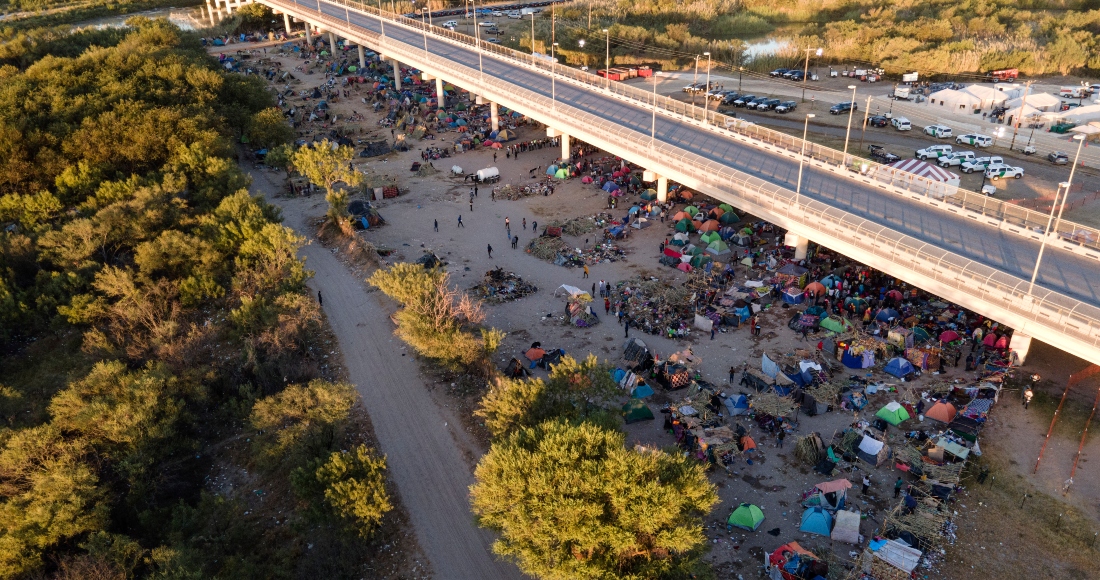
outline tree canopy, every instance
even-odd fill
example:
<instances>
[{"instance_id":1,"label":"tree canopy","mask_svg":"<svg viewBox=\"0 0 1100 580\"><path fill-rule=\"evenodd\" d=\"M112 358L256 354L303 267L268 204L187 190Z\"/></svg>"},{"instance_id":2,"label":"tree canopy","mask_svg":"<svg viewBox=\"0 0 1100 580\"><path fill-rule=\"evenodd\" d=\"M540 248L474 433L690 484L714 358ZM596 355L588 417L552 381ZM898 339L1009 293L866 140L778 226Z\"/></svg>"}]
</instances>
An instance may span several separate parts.
<instances>
[{"instance_id":1,"label":"tree canopy","mask_svg":"<svg viewBox=\"0 0 1100 580\"><path fill-rule=\"evenodd\" d=\"M559 419L519 430L494 443L475 471L476 484L471 487L472 505L481 525L501 533L493 551L516 561L523 571L539 578L561 580L618 578L645 579L692 577L705 541L701 519L717 501L716 491L707 480L701 466L681 456L654 450L640 451L625 449L623 433L588 423L573 424Z\"/></svg>"},{"instance_id":2,"label":"tree canopy","mask_svg":"<svg viewBox=\"0 0 1100 580\"><path fill-rule=\"evenodd\" d=\"M355 157L354 148L334 143L325 139L298 149L293 155L291 160L294 167L314 183L326 189L326 200L329 204L329 217L335 220L347 217L347 193L343 190L335 188L341 182L352 188L362 182L363 175L351 167L350 163Z\"/></svg>"}]
</instances>

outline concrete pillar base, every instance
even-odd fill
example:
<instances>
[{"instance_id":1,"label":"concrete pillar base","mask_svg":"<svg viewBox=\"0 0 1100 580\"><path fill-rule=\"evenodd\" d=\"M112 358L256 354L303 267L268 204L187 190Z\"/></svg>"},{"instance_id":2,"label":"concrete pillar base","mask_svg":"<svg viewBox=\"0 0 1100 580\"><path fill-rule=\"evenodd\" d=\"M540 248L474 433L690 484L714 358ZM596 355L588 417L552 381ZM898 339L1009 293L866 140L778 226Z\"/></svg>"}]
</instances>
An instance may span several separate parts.
<instances>
[{"instance_id":1,"label":"concrete pillar base","mask_svg":"<svg viewBox=\"0 0 1100 580\"><path fill-rule=\"evenodd\" d=\"M435 79L436 90L438 109L442 111L445 107L446 101L446 95L444 89L444 82L440 77Z\"/></svg>"},{"instance_id":2,"label":"concrete pillar base","mask_svg":"<svg viewBox=\"0 0 1100 580\"><path fill-rule=\"evenodd\" d=\"M799 260L805 259L807 256L809 239L788 232L785 236L784 245L795 248L794 259Z\"/></svg>"},{"instance_id":3,"label":"concrete pillar base","mask_svg":"<svg viewBox=\"0 0 1100 580\"><path fill-rule=\"evenodd\" d=\"M551 127L547 127L547 132L546 130L547 137L554 138L563 135L563 133Z\"/></svg>"},{"instance_id":4,"label":"concrete pillar base","mask_svg":"<svg viewBox=\"0 0 1100 580\"><path fill-rule=\"evenodd\" d=\"M359 45L358 47L359 67L364 68L366 67L365 54L365 50L363 46Z\"/></svg>"},{"instance_id":5,"label":"concrete pillar base","mask_svg":"<svg viewBox=\"0 0 1100 580\"><path fill-rule=\"evenodd\" d=\"M657 200L662 203L666 202L668 195L668 178L663 176L658 176L656 180L657 182Z\"/></svg>"},{"instance_id":6,"label":"concrete pillar base","mask_svg":"<svg viewBox=\"0 0 1100 580\"><path fill-rule=\"evenodd\" d=\"M1012 336L1010 342L1009 347L1016 355L1019 365L1023 365L1026 361L1027 356L1032 342L1032 337L1016 330Z\"/></svg>"},{"instance_id":7,"label":"concrete pillar base","mask_svg":"<svg viewBox=\"0 0 1100 580\"><path fill-rule=\"evenodd\" d=\"M312 26L308 21L305 24L305 38L308 44L312 45L312 34L311 30Z\"/></svg>"},{"instance_id":8,"label":"concrete pillar base","mask_svg":"<svg viewBox=\"0 0 1100 580\"><path fill-rule=\"evenodd\" d=\"M400 63L395 59L390 60L392 63L396 90L401 90L402 86L401 72L400 67Z\"/></svg>"},{"instance_id":9,"label":"concrete pillar base","mask_svg":"<svg viewBox=\"0 0 1100 580\"><path fill-rule=\"evenodd\" d=\"M291 22L289 14L284 12L283 17L284 15L284 22L287 36L290 36L292 32Z\"/></svg>"},{"instance_id":10,"label":"concrete pillar base","mask_svg":"<svg viewBox=\"0 0 1100 580\"><path fill-rule=\"evenodd\" d=\"M337 53L337 44L336 35L330 31L328 34L330 46L330 52L334 57Z\"/></svg>"},{"instance_id":11,"label":"concrete pillar base","mask_svg":"<svg viewBox=\"0 0 1100 580\"><path fill-rule=\"evenodd\" d=\"M570 137L566 134L561 134L561 158L564 160L568 160L571 156Z\"/></svg>"},{"instance_id":12,"label":"concrete pillar base","mask_svg":"<svg viewBox=\"0 0 1100 580\"><path fill-rule=\"evenodd\" d=\"M476 96L475 100L475 104L478 105L483 105L487 102L483 97L479 95L480 96Z\"/></svg>"},{"instance_id":13,"label":"concrete pillar base","mask_svg":"<svg viewBox=\"0 0 1100 580\"><path fill-rule=\"evenodd\" d=\"M499 131L500 127L499 118L498 105L495 101L490 104L491 122L491 126L493 131Z\"/></svg>"}]
</instances>

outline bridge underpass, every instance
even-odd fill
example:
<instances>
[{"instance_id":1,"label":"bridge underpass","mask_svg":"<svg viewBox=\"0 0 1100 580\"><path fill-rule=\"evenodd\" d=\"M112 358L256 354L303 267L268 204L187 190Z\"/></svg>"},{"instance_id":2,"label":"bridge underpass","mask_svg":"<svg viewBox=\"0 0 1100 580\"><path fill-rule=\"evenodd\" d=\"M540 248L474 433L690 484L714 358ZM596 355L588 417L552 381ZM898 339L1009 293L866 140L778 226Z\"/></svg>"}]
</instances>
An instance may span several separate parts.
<instances>
[{"instance_id":1,"label":"bridge underpass","mask_svg":"<svg viewBox=\"0 0 1100 580\"><path fill-rule=\"evenodd\" d=\"M473 46L473 39L386 14L368 6L327 1L262 0L265 4L425 72L430 77L451 82L486 100L520 111L563 135L575 137L630 160L666 179L670 178L869 265L1017 329L1017 347L1034 337L1097 364L1100 358L1100 252L1049 240L1035 288L1028 289L1042 234L943 203L890 191L880 183L857 179L823 163L806 163L801 196L793 192L800 160L789 149L744 139L646 104L645 93L631 97L577 79L573 70L558 66L553 72L493 45Z\"/></svg>"}]
</instances>

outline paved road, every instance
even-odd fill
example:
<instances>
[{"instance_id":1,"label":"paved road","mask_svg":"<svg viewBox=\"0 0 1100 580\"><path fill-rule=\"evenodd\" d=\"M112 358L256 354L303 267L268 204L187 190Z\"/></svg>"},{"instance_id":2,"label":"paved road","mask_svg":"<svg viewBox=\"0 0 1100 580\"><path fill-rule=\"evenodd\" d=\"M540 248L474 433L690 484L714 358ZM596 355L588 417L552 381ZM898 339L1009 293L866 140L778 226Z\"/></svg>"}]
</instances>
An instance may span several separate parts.
<instances>
[{"instance_id":1,"label":"paved road","mask_svg":"<svg viewBox=\"0 0 1100 580\"><path fill-rule=\"evenodd\" d=\"M379 293L366 293L362 284L330 250L315 243L303 247L300 253L315 275L309 282L311 290L323 292L323 308L342 350L349 377L361 395L372 422L381 452L386 454L388 465L421 547L430 562L435 578L450 580L520 579L524 577L514 565L499 560L491 553L492 534L476 527L468 500L468 486L473 483L471 462L480 457L481 451L449 410L441 408L426 390L413 356L402 356L403 344L394 336L385 297ZM269 197L269 201L283 207L285 224L310 240L313 232L305 222L307 208L315 204L309 200L282 200ZM257 192L276 192L279 186L267 180L271 173L252 173ZM312 214L323 213L323 209L315 209Z\"/></svg>"},{"instance_id":2,"label":"paved road","mask_svg":"<svg viewBox=\"0 0 1100 580\"><path fill-rule=\"evenodd\" d=\"M1038 243L990 227L977 225L970 221L897 196L881 194L874 188L839 178L807 165L803 181L803 195L890 227L895 230L1026 280L1030 279L1038 251ZM657 115L657 138L669 144L719 162L777 185L794 189L799 164L789 158L776 156L766 151ZM1093 305L1100 305L1100 270L1094 262L1067 252L1047 250L1037 285L1068 295ZM556 82L556 98L562 102L644 134L651 131L651 111L619 101L596 92ZM549 77L497 59L485 52L482 59L484 74L496 77L549 97L553 91ZM428 37L427 44L429 52L475 68L480 65L477 51ZM393 25L386 27L386 36L420 50L426 45L422 34ZM381 24L372 17L350 13L352 25L381 33ZM345 8L321 1L325 14L345 20ZM315 1L295 0L304 8L316 10L318 5Z\"/></svg>"}]
</instances>

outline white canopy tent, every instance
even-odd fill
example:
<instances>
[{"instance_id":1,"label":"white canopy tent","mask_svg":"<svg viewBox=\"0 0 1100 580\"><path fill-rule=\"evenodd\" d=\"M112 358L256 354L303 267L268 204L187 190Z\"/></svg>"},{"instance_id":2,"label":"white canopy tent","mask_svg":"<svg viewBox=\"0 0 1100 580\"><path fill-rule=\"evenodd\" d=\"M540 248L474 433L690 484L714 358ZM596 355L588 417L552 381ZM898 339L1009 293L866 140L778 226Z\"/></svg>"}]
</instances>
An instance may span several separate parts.
<instances>
[{"instance_id":1,"label":"white canopy tent","mask_svg":"<svg viewBox=\"0 0 1100 580\"><path fill-rule=\"evenodd\" d=\"M914 179L921 178L930 184L929 193L943 197L956 194L961 178L956 174L932 164L915 159L904 159L885 166L880 166L875 169L876 172L887 172L893 185L904 189L909 187Z\"/></svg>"},{"instance_id":2,"label":"white canopy tent","mask_svg":"<svg viewBox=\"0 0 1100 580\"><path fill-rule=\"evenodd\" d=\"M1060 107L1061 101L1057 96L1046 93L1029 93L1026 97L1026 104L1039 110L1044 112L1055 111ZM1009 109L1022 105L1025 101L1024 97L1009 99L1004 105Z\"/></svg>"},{"instance_id":3,"label":"white canopy tent","mask_svg":"<svg viewBox=\"0 0 1100 580\"><path fill-rule=\"evenodd\" d=\"M1088 105L1071 109L1062 113L1059 117L1061 120L1073 122L1082 125L1087 124L1093 121L1100 121L1100 105Z\"/></svg>"},{"instance_id":4,"label":"white canopy tent","mask_svg":"<svg viewBox=\"0 0 1100 580\"><path fill-rule=\"evenodd\" d=\"M971 85L962 90L965 92L976 97L980 100L979 108L989 108L997 106L1008 100L1009 95L1002 91L982 85Z\"/></svg>"},{"instance_id":5,"label":"white canopy tent","mask_svg":"<svg viewBox=\"0 0 1100 580\"><path fill-rule=\"evenodd\" d=\"M981 99L974 95L963 91L959 91L951 89L945 89L931 94L929 97L929 104L933 107L942 107L954 111L959 111L968 112L981 108Z\"/></svg>"}]
</instances>

